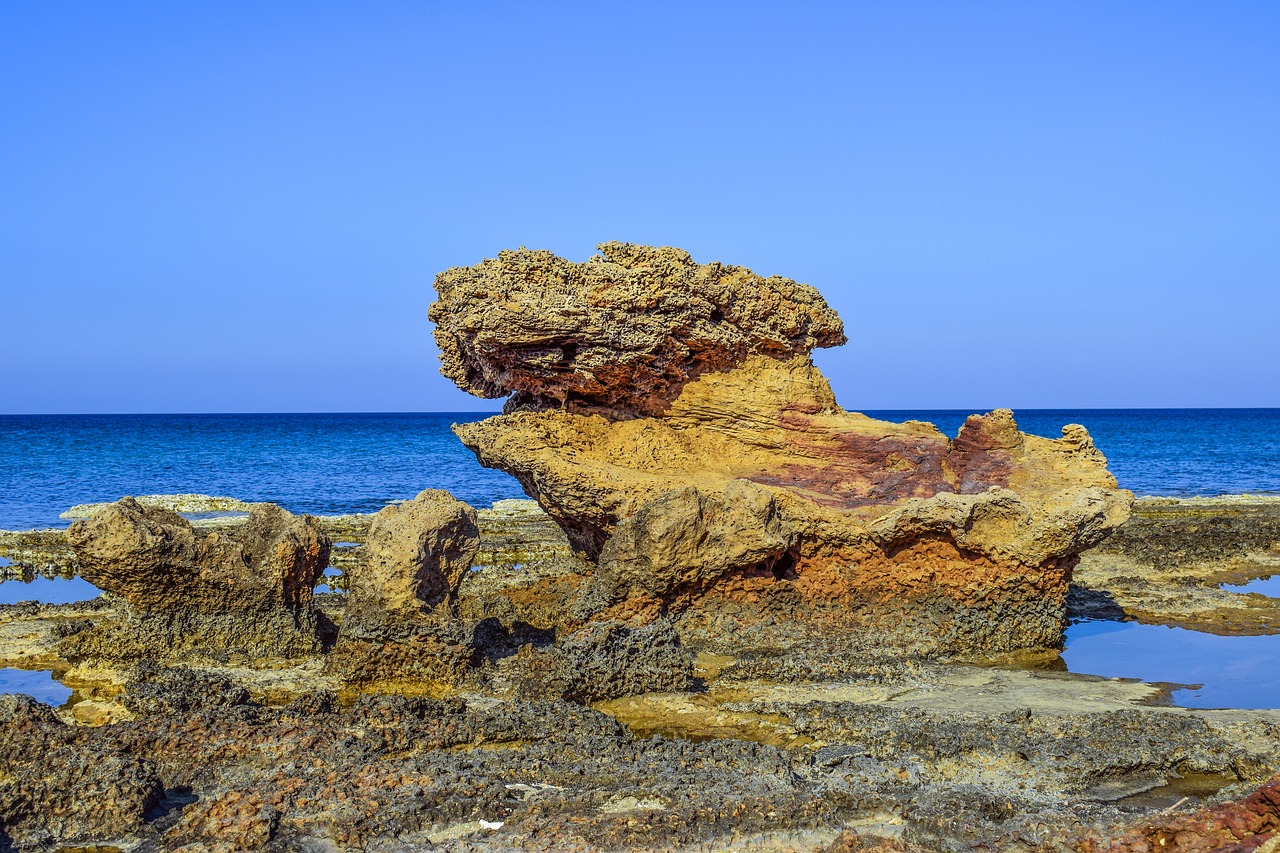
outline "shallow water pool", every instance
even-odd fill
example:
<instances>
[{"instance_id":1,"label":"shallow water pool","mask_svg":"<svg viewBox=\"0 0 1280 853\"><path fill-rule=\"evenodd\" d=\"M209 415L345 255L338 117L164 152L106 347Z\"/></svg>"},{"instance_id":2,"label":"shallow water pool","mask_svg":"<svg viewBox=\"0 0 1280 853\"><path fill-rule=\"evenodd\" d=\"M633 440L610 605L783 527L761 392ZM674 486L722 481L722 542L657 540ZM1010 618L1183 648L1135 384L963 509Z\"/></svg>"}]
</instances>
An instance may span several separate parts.
<instances>
[{"instance_id":1,"label":"shallow water pool","mask_svg":"<svg viewBox=\"0 0 1280 853\"><path fill-rule=\"evenodd\" d=\"M0 604L13 604L26 601L36 601L43 604L61 604L91 600L101 595L102 590L79 577L67 578L49 578L37 576L29 582L14 580L0 582Z\"/></svg>"},{"instance_id":2,"label":"shallow water pool","mask_svg":"<svg viewBox=\"0 0 1280 853\"><path fill-rule=\"evenodd\" d=\"M1172 691L1172 704L1195 708L1280 708L1280 635L1225 637L1183 629L1126 622L1082 622L1068 628L1063 658L1071 672L1189 686Z\"/></svg>"},{"instance_id":3,"label":"shallow water pool","mask_svg":"<svg viewBox=\"0 0 1280 853\"><path fill-rule=\"evenodd\" d=\"M1242 585L1236 585L1222 584L1221 589L1237 593L1255 593L1275 598L1280 598L1280 575L1275 575L1270 577L1257 579Z\"/></svg>"},{"instance_id":4,"label":"shallow water pool","mask_svg":"<svg viewBox=\"0 0 1280 853\"><path fill-rule=\"evenodd\" d=\"M317 593L344 593L346 590L335 585L331 582L325 582L317 585L313 590ZM343 573L341 569L330 566L323 571L323 577L332 579L340 577Z\"/></svg>"},{"instance_id":5,"label":"shallow water pool","mask_svg":"<svg viewBox=\"0 0 1280 853\"><path fill-rule=\"evenodd\" d=\"M54 679L52 672L47 670L26 670L11 668L0 668L0 694L9 693L17 693L29 695L41 702L55 706L64 705L72 694L72 690Z\"/></svg>"}]
</instances>

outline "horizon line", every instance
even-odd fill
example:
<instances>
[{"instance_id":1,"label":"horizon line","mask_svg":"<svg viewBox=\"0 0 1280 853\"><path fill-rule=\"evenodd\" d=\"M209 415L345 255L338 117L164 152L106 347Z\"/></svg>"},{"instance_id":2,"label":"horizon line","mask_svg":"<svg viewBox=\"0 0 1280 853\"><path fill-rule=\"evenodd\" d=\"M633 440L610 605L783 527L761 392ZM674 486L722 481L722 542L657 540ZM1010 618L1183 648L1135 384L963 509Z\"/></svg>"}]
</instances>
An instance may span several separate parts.
<instances>
[{"instance_id":1,"label":"horizon line","mask_svg":"<svg viewBox=\"0 0 1280 853\"><path fill-rule=\"evenodd\" d=\"M473 415L488 417L502 414L501 410L441 410L326 411L153 411L131 412L26 412L0 413L0 418L43 417L171 417L180 416L197 417L240 416L317 416L362 415L368 416ZM1280 406L1073 406L1033 407L994 406L989 407L871 407L860 409L842 409L852 413L881 412L915 412L986 413L1003 408L1015 412L1084 412L1239 411L1280 412Z\"/></svg>"}]
</instances>

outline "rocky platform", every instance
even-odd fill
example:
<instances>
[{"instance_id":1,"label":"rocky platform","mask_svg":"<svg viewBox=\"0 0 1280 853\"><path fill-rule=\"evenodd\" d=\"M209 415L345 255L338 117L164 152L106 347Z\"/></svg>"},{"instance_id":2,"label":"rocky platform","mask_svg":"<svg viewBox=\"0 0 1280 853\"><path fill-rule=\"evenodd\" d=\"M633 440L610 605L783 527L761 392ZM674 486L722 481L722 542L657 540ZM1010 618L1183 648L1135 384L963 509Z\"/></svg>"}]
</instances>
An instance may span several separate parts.
<instances>
[{"instance_id":1,"label":"rocky platform","mask_svg":"<svg viewBox=\"0 0 1280 853\"><path fill-rule=\"evenodd\" d=\"M718 636L801 620L831 631L926 653L985 655L1056 646L1061 640L1070 573L1079 555L1126 519L1131 495L1119 489L1084 427L1068 426L1057 440L1024 435L1006 409L971 418L953 439L924 422L887 423L842 410L808 356L811 349L845 342L841 321L813 288L780 277L762 278L740 267L696 263L683 250L607 243L598 256L578 265L548 253L522 250L439 275L431 314L446 376L480 397L510 396L504 415L454 429L482 464L510 472L558 523L592 568L565 610L565 627L601 618L643 623L661 613L700 622Z\"/></svg>"},{"instance_id":2,"label":"rocky platform","mask_svg":"<svg viewBox=\"0 0 1280 853\"><path fill-rule=\"evenodd\" d=\"M604 622L559 644L547 625L560 603L544 592L590 571L561 530L531 502L504 502L476 513L477 557L457 587L456 606L463 637L485 651L469 679L434 697L385 695L390 686L371 682L354 691L317 656L256 668L212 655L169 666L147 662L114 670L71 665L58 652L66 636L115 619L122 602L0 608L0 666L54 667L79 689L70 706L55 711L15 698L0 701L0 850L208 850L853 850L857 849L1164 850L1255 849L1280 830L1273 787L1253 792L1280 768L1280 717L1274 711L1202 711L1165 707L1161 687L1053 672L930 662L800 627L763 647L751 633L709 645L684 632L697 658L689 689L628 695L665 642L659 634L627 648ZM1266 555L1265 502L1221 501L1219 522L1204 514L1144 513L1169 502L1143 501L1111 542L1177 542L1215 554ZM356 583L375 516L315 520L321 530L340 529ZM342 626L350 595L316 595L315 606ZM1149 585L1172 599L1180 586L1170 572L1153 574ZM203 529L233 539L248 521L241 518ZM583 666L593 673L576 689L558 679ZM1225 531L1210 544L1193 530Z\"/></svg>"}]
</instances>

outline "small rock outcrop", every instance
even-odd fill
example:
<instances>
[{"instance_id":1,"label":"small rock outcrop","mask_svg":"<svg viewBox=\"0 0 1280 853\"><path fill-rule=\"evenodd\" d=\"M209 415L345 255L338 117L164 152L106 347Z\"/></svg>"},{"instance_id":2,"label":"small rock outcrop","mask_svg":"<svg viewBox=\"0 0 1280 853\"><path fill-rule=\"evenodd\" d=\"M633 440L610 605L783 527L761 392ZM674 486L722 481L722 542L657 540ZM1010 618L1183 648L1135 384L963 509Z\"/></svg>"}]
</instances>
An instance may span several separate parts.
<instances>
[{"instance_id":1,"label":"small rock outcrop","mask_svg":"<svg viewBox=\"0 0 1280 853\"><path fill-rule=\"evenodd\" d=\"M330 657L328 667L352 685L406 681L451 685L465 672L470 655L462 625L457 618L457 592L480 547L476 510L441 490L425 490L412 500L386 507L374 516L369 528L363 560L353 569L340 638Z\"/></svg>"},{"instance_id":2,"label":"small rock outcrop","mask_svg":"<svg viewBox=\"0 0 1280 853\"><path fill-rule=\"evenodd\" d=\"M296 516L273 504L255 504L245 524L233 535L214 533L202 535L184 518L173 512L126 498L69 527L66 536L86 580L126 601L121 620L68 638L62 652L71 660L129 661L150 658L163 662L192 655L219 658L230 655L248 658L296 657L317 653L332 639L332 626L313 606L313 588L328 564L330 541L310 516Z\"/></svg>"},{"instance_id":3,"label":"small rock outcrop","mask_svg":"<svg viewBox=\"0 0 1280 853\"><path fill-rule=\"evenodd\" d=\"M595 574L571 611L574 618L633 620L668 611L690 627L709 613L729 613L743 625L770 619L781 602L793 620L874 634L899 648L980 655L1053 646L1061 642L1068 584L1076 558L1126 519L1132 495L1119 489L1084 426L1068 425L1056 440L1022 434L1008 409L972 416L953 439L925 422L889 423L842 410L808 355L810 348L844 343L840 320L813 288L778 277L763 278L737 267L695 264L682 250L603 244L600 256L577 265L546 252L521 250L437 277L438 300L431 309L446 376L479 397L513 394L503 415L454 428L482 464L510 472L561 526L575 549L596 564Z\"/></svg>"},{"instance_id":4,"label":"small rock outcrop","mask_svg":"<svg viewBox=\"0 0 1280 853\"><path fill-rule=\"evenodd\" d=\"M416 632L426 620L436 615L452 615L460 585L480 549L476 510L442 490L425 490L410 501L386 506L373 517L367 536L364 559L353 574L344 624L343 635L383 639Z\"/></svg>"}]
</instances>

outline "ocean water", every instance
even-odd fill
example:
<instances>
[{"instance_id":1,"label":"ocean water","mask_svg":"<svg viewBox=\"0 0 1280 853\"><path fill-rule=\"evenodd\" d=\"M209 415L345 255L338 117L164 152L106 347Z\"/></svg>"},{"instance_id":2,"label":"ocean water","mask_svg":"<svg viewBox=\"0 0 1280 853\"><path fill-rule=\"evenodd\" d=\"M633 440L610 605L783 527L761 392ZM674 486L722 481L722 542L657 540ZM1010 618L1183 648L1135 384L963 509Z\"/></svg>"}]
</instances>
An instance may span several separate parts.
<instances>
[{"instance_id":1,"label":"ocean water","mask_svg":"<svg viewBox=\"0 0 1280 853\"><path fill-rule=\"evenodd\" d=\"M518 484L510 476L481 467L450 431L451 423L483 419L484 413L427 413L419 414L312 414L0 416L0 530L66 526L58 514L77 503L115 500L124 495L192 492L279 503L292 511L322 514L376 511L391 500L410 498L424 488L444 488L473 505L486 506L498 499L524 496ZM1014 413L1025 432L1057 438L1067 422L1087 425L1122 486L1149 495L1208 495L1238 493L1280 493L1280 409L1221 410L1027 410ZM902 410L867 413L887 420L926 419L953 436L969 411Z\"/></svg>"},{"instance_id":2,"label":"ocean water","mask_svg":"<svg viewBox=\"0 0 1280 853\"><path fill-rule=\"evenodd\" d=\"M506 474L482 468L449 430L452 423L482 419L484 414L427 413L423 414L328 414L0 416L0 530L67 526L58 516L73 504L114 500L129 494L198 493L277 503L294 512L329 514L376 511L392 500L411 498L425 488L442 488L473 505L486 506L498 498L524 497L516 481Z\"/></svg>"}]
</instances>

